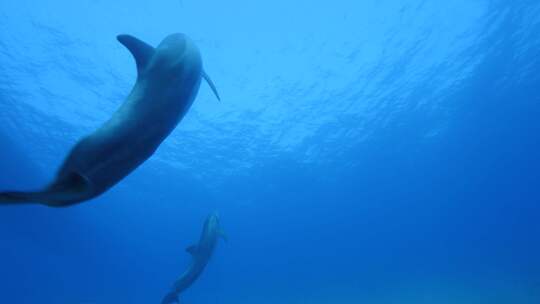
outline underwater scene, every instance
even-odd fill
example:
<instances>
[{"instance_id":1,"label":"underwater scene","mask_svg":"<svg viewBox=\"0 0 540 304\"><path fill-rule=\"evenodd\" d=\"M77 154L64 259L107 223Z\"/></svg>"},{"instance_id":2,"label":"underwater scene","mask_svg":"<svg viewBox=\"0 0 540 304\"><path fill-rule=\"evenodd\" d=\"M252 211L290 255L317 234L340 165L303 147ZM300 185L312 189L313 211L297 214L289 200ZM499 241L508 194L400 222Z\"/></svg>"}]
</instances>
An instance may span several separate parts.
<instances>
[{"instance_id":1,"label":"underwater scene","mask_svg":"<svg viewBox=\"0 0 540 304\"><path fill-rule=\"evenodd\" d=\"M0 0L0 304L216 304L540 304L540 0L337 0L333 1L175 0L46 0Z\"/></svg>"}]
</instances>

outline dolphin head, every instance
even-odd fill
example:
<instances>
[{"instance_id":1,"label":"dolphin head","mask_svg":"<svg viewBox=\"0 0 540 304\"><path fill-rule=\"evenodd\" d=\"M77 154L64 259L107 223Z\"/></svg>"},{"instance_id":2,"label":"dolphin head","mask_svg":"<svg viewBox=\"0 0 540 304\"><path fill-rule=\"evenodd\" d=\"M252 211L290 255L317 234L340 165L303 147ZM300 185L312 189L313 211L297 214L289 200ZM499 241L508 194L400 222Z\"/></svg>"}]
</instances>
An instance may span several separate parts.
<instances>
[{"instance_id":1,"label":"dolphin head","mask_svg":"<svg viewBox=\"0 0 540 304\"><path fill-rule=\"evenodd\" d=\"M143 81L148 89L158 92L164 92L165 96L178 97L191 102L198 90L203 73L202 66L202 61L200 53L193 41L184 34L177 33L168 36L155 48L140 40L130 35L119 35L117 38L123 45L127 47L134 57L136 62L138 74L138 81Z\"/></svg>"},{"instance_id":2,"label":"dolphin head","mask_svg":"<svg viewBox=\"0 0 540 304\"><path fill-rule=\"evenodd\" d=\"M166 87L183 89L182 91L194 97L198 90L200 84L201 78L205 79L218 99L220 98L216 88L209 76L203 71L201 55L196 45L187 35L180 33L176 33L168 36L155 48L132 36L128 35L120 35L116 38L131 51L136 61L139 80L148 80L153 81L160 88Z\"/></svg>"},{"instance_id":3,"label":"dolphin head","mask_svg":"<svg viewBox=\"0 0 540 304\"><path fill-rule=\"evenodd\" d=\"M200 53L197 47L191 39L184 34L177 33L167 36L159 45L155 50L146 72L153 77L157 77L160 82L165 81L172 87L197 87L200 82L202 74L202 61Z\"/></svg>"},{"instance_id":4,"label":"dolphin head","mask_svg":"<svg viewBox=\"0 0 540 304\"><path fill-rule=\"evenodd\" d=\"M211 237L216 239L219 237L224 238L222 239L227 240L227 236L226 235L221 227L219 214L216 212L212 212L208 217L205 223L205 228L206 234L213 236Z\"/></svg>"},{"instance_id":5,"label":"dolphin head","mask_svg":"<svg viewBox=\"0 0 540 304\"><path fill-rule=\"evenodd\" d=\"M212 212L208 217L207 221L209 226L212 227L219 228L220 226L220 221L219 214L216 212Z\"/></svg>"}]
</instances>

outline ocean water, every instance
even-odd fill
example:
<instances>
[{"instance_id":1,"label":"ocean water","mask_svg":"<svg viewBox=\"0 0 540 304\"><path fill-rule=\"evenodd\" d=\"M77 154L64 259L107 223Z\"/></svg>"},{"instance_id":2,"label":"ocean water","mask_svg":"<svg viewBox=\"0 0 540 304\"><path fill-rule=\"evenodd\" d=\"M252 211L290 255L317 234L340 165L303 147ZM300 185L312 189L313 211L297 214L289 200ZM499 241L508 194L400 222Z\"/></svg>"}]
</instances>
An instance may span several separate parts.
<instances>
[{"instance_id":1,"label":"ocean water","mask_svg":"<svg viewBox=\"0 0 540 304\"><path fill-rule=\"evenodd\" d=\"M190 263L185 248L197 241L206 215L217 210L229 240L220 244L202 277L181 296L181 303L288 304L415 304L483 303L540 304L540 3L536 0L454 0L450 1L386 0L285 1L101 0L0 0L0 189L37 189L49 181L74 143L101 125L125 99L137 75L131 55L114 39L120 33L132 34L156 46L169 33L182 32L192 37L201 50L205 68L223 97L218 103L204 82L191 110L151 159L107 193L90 201L63 210L34 205L0 207L0 303L108 304L119 303L158 303Z\"/></svg>"}]
</instances>

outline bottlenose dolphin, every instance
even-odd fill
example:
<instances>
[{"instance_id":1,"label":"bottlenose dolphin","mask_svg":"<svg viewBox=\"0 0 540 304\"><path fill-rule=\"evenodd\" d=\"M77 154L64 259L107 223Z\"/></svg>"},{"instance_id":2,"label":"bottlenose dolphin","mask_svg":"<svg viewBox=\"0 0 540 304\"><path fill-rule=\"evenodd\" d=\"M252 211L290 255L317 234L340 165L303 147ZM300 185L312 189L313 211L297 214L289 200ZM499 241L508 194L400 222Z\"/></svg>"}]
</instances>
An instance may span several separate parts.
<instances>
[{"instance_id":1,"label":"bottlenose dolphin","mask_svg":"<svg viewBox=\"0 0 540 304\"><path fill-rule=\"evenodd\" d=\"M201 79L205 79L219 100L219 96L213 83L203 70L200 52L192 40L183 34L172 34L167 37L155 48L132 36L120 34L117 38L133 55L137 69L137 80L131 92L125 101L112 117L93 133L81 139L73 148L60 168L54 181L42 191L30 192L0 192L0 204L39 203L54 207L67 206L93 198L103 193L116 184L134 170L153 154L162 142L172 131L190 108L198 92Z\"/></svg>"},{"instance_id":2,"label":"bottlenose dolphin","mask_svg":"<svg viewBox=\"0 0 540 304\"><path fill-rule=\"evenodd\" d=\"M187 247L186 250L192 257L192 262L188 269L184 273L176 282L173 286L172 290L162 299L162 304L179 303L179 294L191 286L200 275L209 261L213 253L219 238L220 237L227 239L224 233L220 227L219 217L215 212L206 219L200 239L198 244Z\"/></svg>"}]
</instances>

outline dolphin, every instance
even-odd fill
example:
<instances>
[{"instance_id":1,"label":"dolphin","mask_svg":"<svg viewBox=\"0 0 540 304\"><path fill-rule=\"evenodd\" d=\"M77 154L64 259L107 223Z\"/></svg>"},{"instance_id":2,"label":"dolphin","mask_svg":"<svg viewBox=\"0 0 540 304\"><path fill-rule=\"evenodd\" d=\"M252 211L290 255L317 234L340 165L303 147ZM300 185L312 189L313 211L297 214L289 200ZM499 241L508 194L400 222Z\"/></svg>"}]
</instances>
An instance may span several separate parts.
<instances>
[{"instance_id":1,"label":"dolphin","mask_svg":"<svg viewBox=\"0 0 540 304\"><path fill-rule=\"evenodd\" d=\"M227 238L220 226L219 216L215 212L209 215L204 224L202 233L198 244L187 247L186 250L192 257L192 263L180 278L176 282L173 286L172 290L162 299L162 304L179 303L179 294L191 286L200 275L209 261L220 237L227 240Z\"/></svg>"},{"instance_id":2,"label":"dolphin","mask_svg":"<svg viewBox=\"0 0 540 304\"><path fill-rule=\"evenodd\" d=\"M199 90L201 79L205 79L218 99L220 98L215 86L203 69L200 52L192 40L184 34L177 33L167 36L156 48L130 35L118 35L117 40L130 51L135 60L137 71L137 79L131 92L119 109L96 131L80 140L71 150L58 171L54 180L46 187L40 191L30 192L0 192L0 204L36 203L54 207L65 207L94 198L105 192L123 179L152 155L163 141L173 130L190 108Z\"/></svg>"}]
</instances>

